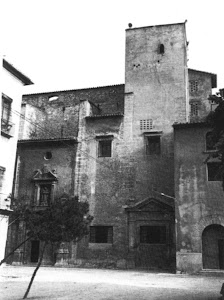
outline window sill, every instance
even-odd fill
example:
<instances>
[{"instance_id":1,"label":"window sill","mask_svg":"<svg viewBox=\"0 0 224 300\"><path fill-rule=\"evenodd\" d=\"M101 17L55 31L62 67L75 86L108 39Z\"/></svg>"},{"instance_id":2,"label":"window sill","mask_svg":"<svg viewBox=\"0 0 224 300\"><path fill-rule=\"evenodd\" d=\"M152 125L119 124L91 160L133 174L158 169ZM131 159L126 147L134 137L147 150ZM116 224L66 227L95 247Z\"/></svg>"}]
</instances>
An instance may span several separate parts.
<instances>
[{"instance_id":1,"label":"window sill","mask_svg":"<svg viewBox=\"0 0 224 300\"><path fill-rule=\"evenodd\" d=\"M202 154L211 154L219 152L216 150L206 150L202 152L204 153Z\"/></svg>"},{"instance_id":2,"label":"window sill","mask_svg":"<svg viewBox=\"0 0 224 300\"><path fill-rule=\"evenodd\" d=\"M112 248L113 244L111 243L89 243L89 249L94 250L101 250L108 249Z\"/></svg>"}]
</instances>

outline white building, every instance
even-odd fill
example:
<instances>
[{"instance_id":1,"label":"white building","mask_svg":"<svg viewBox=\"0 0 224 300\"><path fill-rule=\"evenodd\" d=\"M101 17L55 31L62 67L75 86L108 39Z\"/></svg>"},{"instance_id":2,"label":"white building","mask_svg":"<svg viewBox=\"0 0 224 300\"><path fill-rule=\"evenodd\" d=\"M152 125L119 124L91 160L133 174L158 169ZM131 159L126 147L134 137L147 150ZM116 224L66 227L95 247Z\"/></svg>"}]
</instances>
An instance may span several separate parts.
<instances>
[{"instance_id":1,"label":"white building","mask_svg":"<svg viewBox=\"0 0 224 300\"><path fill-rule=\"evenodd\" d=\"M10 195L12 190L15 161L19 126L20 114L23 86L33 84L31 80L12 65L4 59L2 61L2 67L0 71L0 92L2 96L2 105L0 105L1 122L0 126L1 130L0 143L0 261L4 258L8 224L8 218L10 211Z\"/></svg>"}]
</instances>

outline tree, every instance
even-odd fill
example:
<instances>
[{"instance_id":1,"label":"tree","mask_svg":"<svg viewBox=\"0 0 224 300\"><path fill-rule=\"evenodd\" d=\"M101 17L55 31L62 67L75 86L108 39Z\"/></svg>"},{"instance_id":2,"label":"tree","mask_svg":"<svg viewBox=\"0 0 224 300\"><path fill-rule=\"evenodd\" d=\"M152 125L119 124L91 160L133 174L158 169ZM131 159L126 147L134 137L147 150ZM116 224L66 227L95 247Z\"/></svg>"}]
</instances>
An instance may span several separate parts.
<instances>
[{"instance_id":1,"label":"tree","mask_svg":"<svg viewBox=\"0 0 224 300\"><path fill-rule=\"evenodd\" d=\"M211 111L207 117L207 122L212 129L212 130L209 136L210 143L214 145L216 151L209 156L207 160L211 157L215 157L219 159L221 163L220 167L216 175L220 175L222 179L223 191L224 189L224 89L220 89L219 91L220 92L215 95L210 95L208 99L209 100L216 104L217 106L214 111Z\"/></svg>"},{"instance_id":2,"label":"tree","mask_svg":"<svg viewBox=\"0 0 224 300\"><path fill-rule=\"evenodd\" d=\"M42 243L42 247L38 263L35 269L23 299L27 298L29 292L37 272L41 265L46 247L50 243L58 247L61 242L77 242L83 238L84 236L88 234L88 226L93 218L88 214L89 206L87 202L79 202L77 197L66 197L68 198L58 199L49 206L41 209L35 209L28 205L18 205L14 208L13 215L26 223L27 235L27 239L32 238L39 239Z\"/></svg>"}]
</instances>

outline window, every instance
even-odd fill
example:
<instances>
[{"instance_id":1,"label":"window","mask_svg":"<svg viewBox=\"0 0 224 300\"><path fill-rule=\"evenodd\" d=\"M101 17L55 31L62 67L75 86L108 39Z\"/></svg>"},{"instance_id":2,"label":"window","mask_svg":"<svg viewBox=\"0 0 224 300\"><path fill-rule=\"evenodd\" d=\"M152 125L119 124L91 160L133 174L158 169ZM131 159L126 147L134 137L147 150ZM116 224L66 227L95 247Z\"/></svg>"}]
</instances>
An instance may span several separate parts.
<instances>
[{"instance_id":1,"label":"window","mask_svg":"<svg viewBox=\"0 0 224 300\"><path fill-rule=\"evenodd\" d=\"M99 140L98 143L98 157L111 157L111 156L112 150L111 152L112 146L112 140L110 139L106 139L104 140Z\"/></svg>"},{"instance_id":2,"label":"window","mask_svg":"<svg viewBox=\"0 0 224 300\"><path fill-rule=\"evenodd\" d=\"M222 181L222 177L221 162L208 162L207 165L208 181Z\"/></svg>"},{"instance_id":3,"label":"window","mask_svg":"<svg viewBox=\"0 0 224 300\"><path fill-rule=\"evenodd\" d=\"M113 227L111 226L91 226L90 229L90 243L113 243Z\"/></svg>"},{"instance_id":4,"label":"window","mask_svg":"<svg viewBox=\"0 0 224 300\"><path fill-rule=\"evenodd\" d=\"M198 91L198 81L196 80L192 80L188 83L190 83L190 92L193 93Z\"/></svg>"},{"instance_id":5,"label":"window","mask_svg":"<svg viewBox=\"0 0 224 300\"><path fill-rule=\"evenodd\" d=\"M53 152L47 151L44 156L45 161L46 160L50 160L52 157L52 153Z\"/></svg>"},{"instance_id":6,"label":"window","mask_svg":"<svg viewBox=\"0 0 224 300\"><path fill-rule=\"evenodd\" d=\"M140 130L149 130L153 129L153 123L152 119L147 119L145 120L140 120Z\"/></svg>"},{"instance_id":7,"label":"window","mask_svg":"<svg viewBox=\"0 0 224 300\"><path fill-rule=\"evenodd\" d=\"M11 129L13 125L10 120L11 120L11 107L12 99L7 96L3 94L2 99L2 107L1 124L1 130L3 134L8 135L10 136L12 132L11 133Z\"/></svg>"},{"instance_id":8,"label":"window","mask_svg":"<svg viewBox=\"0 0 224 300\"><path fill-rule=\"evenodd\" d=\"M0 192L3 184L4 176L6 168L1 166L0 167Z\"/></svg>"},{"instance_id":9,"label":"window","mask_svg":"<svg viewBox=\"0 0 224 300\"><path fill-rule=\"evenodd\" d=\"M140 243L151 244L166 244L166 226L140 226Z\"/></svg>"},{"instance_id":10,"label":"window","mask_svg":"<svg viewBox=\"0 0 224 300\"><path fill-rule=\"evenodd\" d=\"M206 150L209 151L216 150L215 144L216 144L215 136L211 133L213 132L207 132L206 137Z\"/></svg>"},{"instance_id":11,"label":"window","mask_svg":"<svg viewBox=\"0 0 224 300\"><path fill-rule=\"evenodd\" d=\"M48 165L45 165L42 170L36 170L32 179L34 183L34 189L35 187L34 194L34 203L32 203L36 206L49 206L54 199L54 189L55 191L56 182L58 181L57 177L56 172L55 170L50 171L47 166Z\"/></svg>"},{"instance_id":12,"label":"window","mask_svg":"<svg viewBox=\"0 0 224 300\"><path fill-rule=\"evenodd\" d=\"M160 154L161 150L160 141L160 136L157 135L153 136L154 135L147 136L146 134L145 138L146 142L146 155Z\"/></svg>"},{"instance_id":13,"label":"window","mask_svg":"<svg viewBox=\"0 0 224 300\"><path fill-rule=\"evenodd\" d=\"M58 100L59 97L57 96L49 96L48 99L50 101L54 101Z\"/></svg>"},{"instance_id":14,"label":"window","mask_svg":"<svg viewBox=\"0 0 224 300\"><path fill-rule=\"evenodd\" d=\"M160 44L158 50L159 55L160 54L164 54L165 50L164 44Z\"/></svg>"},{"instance_id":15,"label":"window","mask_svg":"<svg viewBox=\"0 0 224 300\"><path fill-rule=\"evenodd\" d=\"M51 189L52 185L50 184L40 184L39 189L39 205L42 206L49 206L51 202Z\"/></svg>"},{"instance_id":16,"label":"window","mask_svg":"<svg viewBox=\"0 0 224 300\"><path fill-rule=\"evenodd\" d=\"M190 106L191 110L190 111L191 117L198 117L199 115L199 103L195 102L196 103L191 103Z\"/></svg>"}]
</instances>

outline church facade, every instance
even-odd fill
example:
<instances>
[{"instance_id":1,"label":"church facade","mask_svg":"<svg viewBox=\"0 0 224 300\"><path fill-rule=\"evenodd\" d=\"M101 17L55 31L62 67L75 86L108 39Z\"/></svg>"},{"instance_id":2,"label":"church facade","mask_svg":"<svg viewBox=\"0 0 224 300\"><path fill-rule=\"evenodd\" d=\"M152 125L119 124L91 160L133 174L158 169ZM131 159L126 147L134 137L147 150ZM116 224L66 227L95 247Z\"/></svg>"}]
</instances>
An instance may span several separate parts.
<instances>
[{"instance_id":1,"label":"church facade","mask_svg":"<svg viewBox=\"0 0 224 300\"><path fill-rule=\"evenodd\" d=\"M193 199L186 200L179 190L186 182L179 182L180 151L184 149L180 144L179 128L185 124L197 124L203 121L211 108L207 98L216 84L216 74L194 70L187 67L187 45L185 23L126 29L125 84L93 88L24 95L17 155L17 165L14 182L14 198L31 204L38 207L47 205L57 197L61 197L65 194L77 195L80 201L88 201L90 205L90 213L94 218L91 224L89 235L76 245L72 244L63 244L55 253L49 248L44 260L45 264L94 266L124 268L137 268L179 270L185 272L203 269L202 256L198 255L197 259L189 253L201 253L199 248L188 247L183 234L185 224L181 214L183 204L187 206ZM31 240L17 250L11 260L12 263L36 263L39 255L40 241ZM26 236L25 225L14 223L8 235L7 252ZM189 239L189 244L193 244L195 238ZM188 253L188 261L186 257L182 253ZM188 193L184 197L191 197Z\"/></svg>"}]
</instances>

